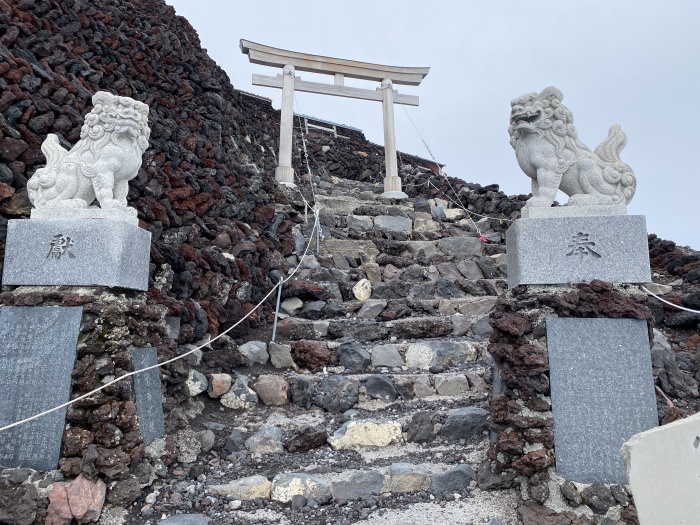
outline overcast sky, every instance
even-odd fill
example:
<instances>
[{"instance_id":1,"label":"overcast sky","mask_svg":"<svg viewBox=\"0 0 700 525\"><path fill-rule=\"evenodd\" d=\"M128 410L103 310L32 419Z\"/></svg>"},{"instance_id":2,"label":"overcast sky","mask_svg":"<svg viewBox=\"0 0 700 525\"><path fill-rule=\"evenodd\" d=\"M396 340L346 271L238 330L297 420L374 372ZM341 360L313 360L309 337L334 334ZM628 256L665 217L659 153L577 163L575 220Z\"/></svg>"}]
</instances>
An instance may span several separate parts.
<instances>
[{"instance_id":1,"label":"overcast sky","mask_svg":"<svg viewBox=\"0 0 700 525\"><path fill-rule=\"evenodd\" d=\"M394 86L401 93L420 96L420 107L404 107L439 162L446 164L446 174L483 185L496 183L508 194L529 193L531 184L516 162L507 131L511 99L553 85L564 93L564 103L572 110L580 139L592 150L605 138L611 124L620 124L629 141L621 156L637 175L637 193L629 207L629 213L646 215L649 232L700 250L700 169L697 162L700 143L700 4L695 0L623 0L474 1L260 0L245 2L226 0L165 0L192 23L209 55L226 71L235 87L271 98L276 109L280 106L281 90L251 85L251 74L277 75L279 69L251 64L239 48L240 38L293 51L398 66L428 66L432 69L419 87ZM383 145L382 116L380 103L297 92L295 111L362 129L369 140ZM395 106L395 121L398 150L426 158L431 158L403 108ZM332 83L332 77L299 72L302 79ZM345 84L374 90L378 83L349 80Z\"/></svg>"}]
</instances>

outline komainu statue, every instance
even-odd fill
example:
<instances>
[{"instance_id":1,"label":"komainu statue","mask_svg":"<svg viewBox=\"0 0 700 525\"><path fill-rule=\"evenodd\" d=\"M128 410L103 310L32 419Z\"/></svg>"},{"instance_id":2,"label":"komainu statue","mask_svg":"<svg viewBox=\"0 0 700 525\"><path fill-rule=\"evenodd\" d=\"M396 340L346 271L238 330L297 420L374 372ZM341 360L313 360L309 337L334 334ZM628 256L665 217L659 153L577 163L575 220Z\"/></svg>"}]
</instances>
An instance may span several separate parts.
<instances>
[{"instance_id":1,"label":"komainu statue","mask_svg":"<svg viewBox=\"0 0 700 525\"><path fill-rule=\"evenodd\" d=\"M106 92L97 92L92 98L94 108L85 118L78 143L69 151L60 146L57 135L49 134L40 148L48 160L46 166L37 170L27 184L29 199L36 208L88 208L96 198L103 209L118 209L135 216L137 211L127 205L128 181L136 176L141 165L143 152L147 149L150 132L147 121L149 109L147 105L127 97L116 96Z\"/></svg>"},{"instance_id":2,"label":"komainu statue","mask_svg":"<svg viewBox=\"0 0 700 525\"><path fill-rule=\"evenodd\" d=\"M515 151L518 164L532 180L532 197L526 202L529 207L546 207L551 206L559 189L570 197L567 205L625 205L630 202L635 192L636 179L630 167L621 161L619 155L626 143L626 137L617 124L610 128L608 137L592 152L578 139L571 111L562 104L563 94L556 87L548 87L541 92L524 95L512 101L509 130L510 142Z\"/></svg>"}]
</instances>

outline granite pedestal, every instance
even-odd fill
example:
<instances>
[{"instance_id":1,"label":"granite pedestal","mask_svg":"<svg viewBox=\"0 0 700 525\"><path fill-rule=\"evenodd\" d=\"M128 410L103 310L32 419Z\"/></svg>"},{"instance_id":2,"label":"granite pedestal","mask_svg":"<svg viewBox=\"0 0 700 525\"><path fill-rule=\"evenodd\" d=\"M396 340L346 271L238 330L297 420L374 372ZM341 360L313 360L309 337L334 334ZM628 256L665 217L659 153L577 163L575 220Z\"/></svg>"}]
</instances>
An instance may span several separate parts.
<instances>
[{"instance_id":1,"label":"granite pedestal","mask_svg":"<svg viewBox=\"0 0 700 525\"><path fill-rule=\"evenodd\" d=\"M645 216L591 216L517 219L506 233L508 282L510 288L523 284L563 284L598 279L615 283L645 283L651 281Z\"/></svg>"},{"instance_id":2,"label":"granite pedestal","mask_svg":"<svg viewBox=\"0 0 700 525\"><path fill-rule=\"evenodd\" d=\"M650 348L646 321L633 319L577 318L547 318L546 325L550 372L550 381L557 473L568 480L585 483L628 483L620 451L622 444L635 434L657 426L658 419L651 364Z\"/></svg>"},{"instance_id":3,"label":"granite pedestal","mask_svg":"<svg viewBox=\"0 0 700 525\"><path fill-rule=\"evenodd\" d=\"M103 286L147 290L150 254L150 232L121 220L100 219L84 220L56 220L30 219L26 220L10 220L8 224L3 281L3 285L46 285Z\"/></svg>"},{"instance_id":4,"label":"granite pedestal","mask_svg":"<svg viewBox=\"0 0 700 525\"><path fill-rule=\"evenodd\" d=\"M0 412L0 427L17 422L69 401L72 373L76 357L76 348L82 316L83 307L24 307L4 306L0 311ZM7 467L26 467L41 471L57 469L67 409L63 408L30 422L0 432L0 465Z\"/></svg>"}]
</instances>

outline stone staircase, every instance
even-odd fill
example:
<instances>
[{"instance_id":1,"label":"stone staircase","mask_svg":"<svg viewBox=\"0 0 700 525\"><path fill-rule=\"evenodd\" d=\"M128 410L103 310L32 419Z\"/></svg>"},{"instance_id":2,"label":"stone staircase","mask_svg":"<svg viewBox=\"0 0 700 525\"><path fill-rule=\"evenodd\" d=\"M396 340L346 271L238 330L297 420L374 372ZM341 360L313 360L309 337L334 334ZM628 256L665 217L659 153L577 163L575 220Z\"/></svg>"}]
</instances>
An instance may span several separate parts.
<instances>
[{"instance_id":1,"label":"stone staircase","mask_svg":"<svg viewBox=\"0 0 700 525\"><path fill-rule=\"evenodd\" d=\"M505 289L505 245L480 241L475 224L446 202L409 199L395 203L381 198L382 185L334 179L316 182L315 195L303 193L320 207L321 239L318 253L314 243L301 261L312 227L313 213L305 220L300 192L290 192L289 198L297 212L297 252L286 263L301 268L285 288L275 342L253 341L239 345L225 335L211 347L183 387L194 410L203 412L176 434L177 462L171 476L138 505L140 518L187 511L202 513L218 523L237 523L264 509L270 515L257 522L348 524L365 518L378 519L388 509L431 503L443 506L459 503L469 523L516 524L514 481L496 478L487 467L480 469L489 442L486 429L492 362L485 349L491 330L487 316ZM207 373L207 359L218 352L236 353L240 364L231 374ZM505 489L500 498L490 498L482 490ZM486 234L486 222L477 227Z\"/></svg>"}]
</instances>

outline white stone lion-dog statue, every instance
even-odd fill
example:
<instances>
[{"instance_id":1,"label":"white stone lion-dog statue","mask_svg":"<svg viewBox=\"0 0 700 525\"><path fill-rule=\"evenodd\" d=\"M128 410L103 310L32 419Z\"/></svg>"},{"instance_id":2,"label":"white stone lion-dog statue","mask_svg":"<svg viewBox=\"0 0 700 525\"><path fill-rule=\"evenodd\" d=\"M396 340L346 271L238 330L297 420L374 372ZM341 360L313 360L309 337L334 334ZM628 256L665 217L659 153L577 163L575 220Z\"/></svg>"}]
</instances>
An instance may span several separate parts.
<instances>
[{"instance_id":1,"label":"white stone lion-dog statue","mask_svg":"<svg viewBox=\"0 0 700 525\"><path fill-rule=\"evenodd\" d=\"M519 166L532 180L532 197L526 202L528 207L551 207L559 189L570 197L567 206L613 205L626 206L635 194L636 179L630 167L621 161L619 155L627 140L619 125L614 125L610 128L608 137L592 152L578 138L571 111L562 104L563 93L555 87L548 87L540 93L530 93L512 100L509 129L510 143L514 149Z\"/></svg>"},{"instance_id":2,"label":"white stone lion-dog statue","mask_svg":"<svg viewBox=\"0 0 700 525\"><path fill-rule=\"evenodd\" d=\"M142 155L147 148L150 131L148 124L148 105L130 98L113 95L107 92L98 92L92 97L93 109L86 115L78 143L69 151L61 147L57 135L49 134L40 148L48 160L46 166L37 170L27 184L29 199L36 208L88 208L96 198L102 209L117 209L135 216L137 210L127 205L128 182L137 175L142 162Z\"/></svg>"}]
</instances>

